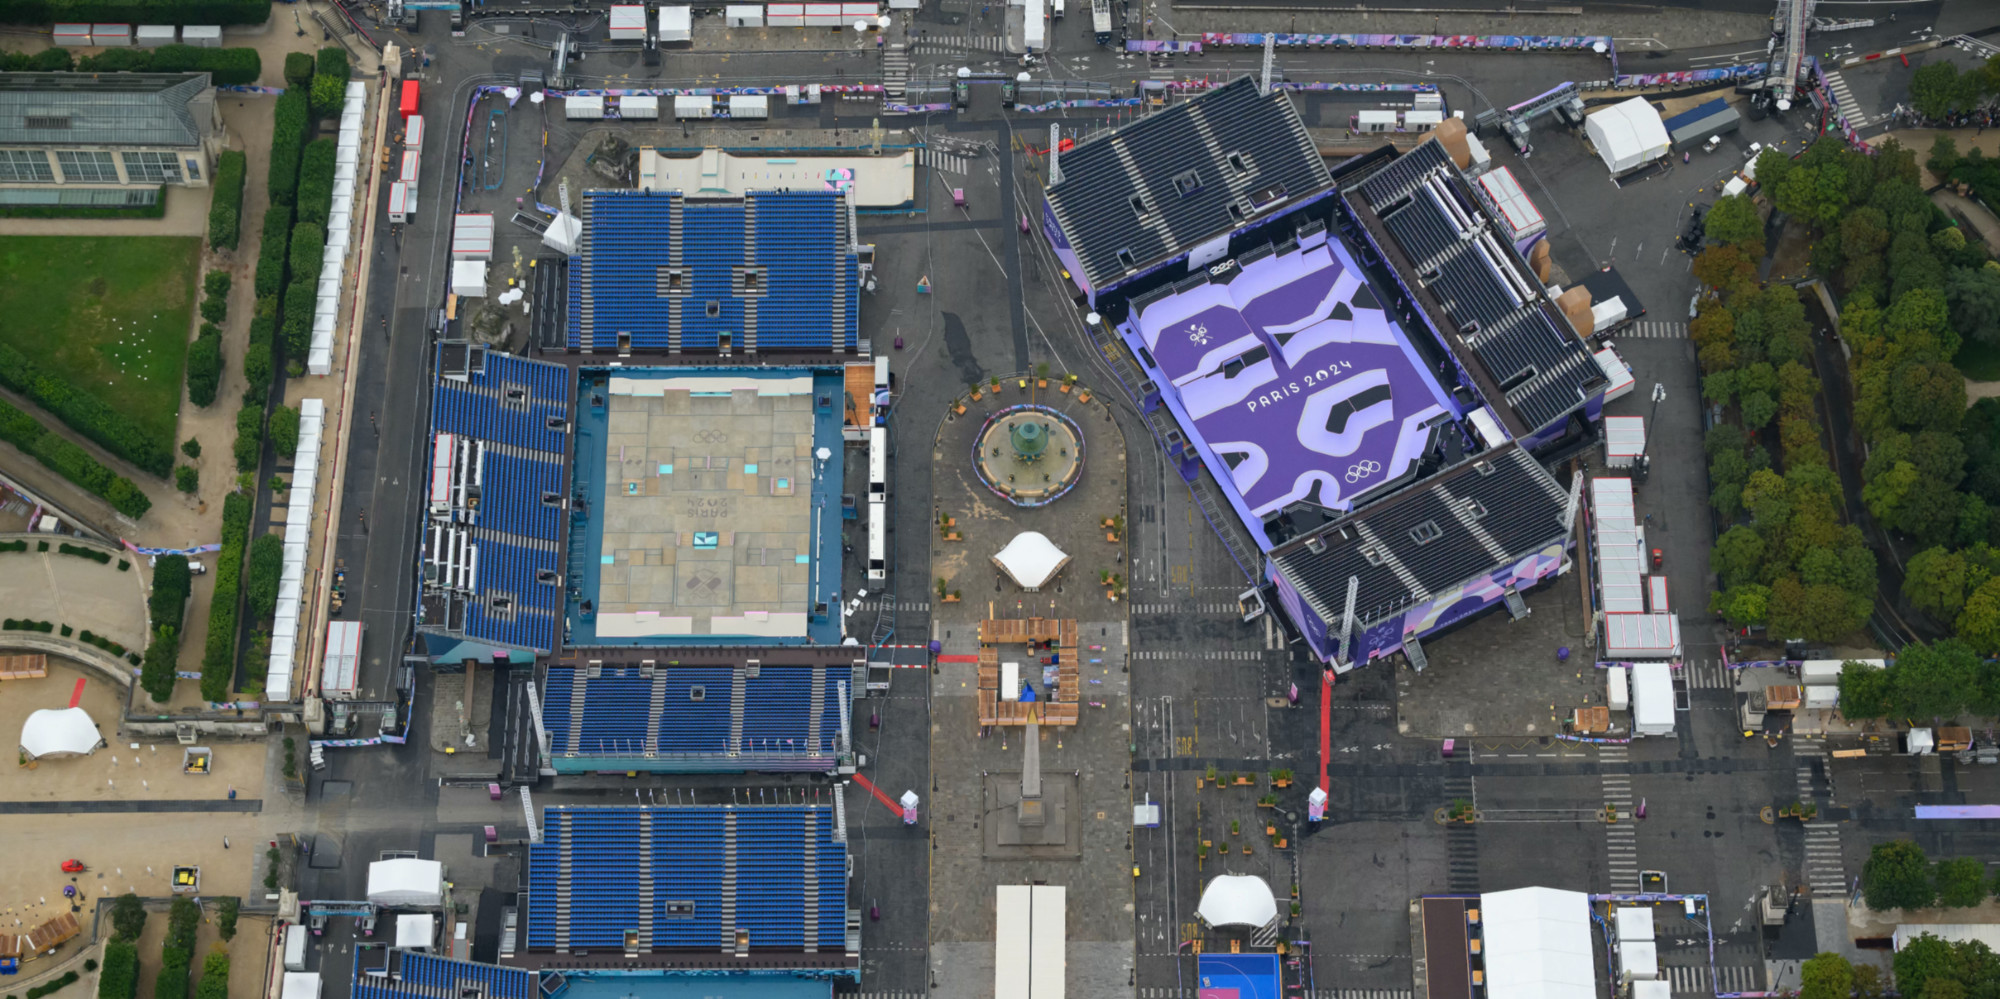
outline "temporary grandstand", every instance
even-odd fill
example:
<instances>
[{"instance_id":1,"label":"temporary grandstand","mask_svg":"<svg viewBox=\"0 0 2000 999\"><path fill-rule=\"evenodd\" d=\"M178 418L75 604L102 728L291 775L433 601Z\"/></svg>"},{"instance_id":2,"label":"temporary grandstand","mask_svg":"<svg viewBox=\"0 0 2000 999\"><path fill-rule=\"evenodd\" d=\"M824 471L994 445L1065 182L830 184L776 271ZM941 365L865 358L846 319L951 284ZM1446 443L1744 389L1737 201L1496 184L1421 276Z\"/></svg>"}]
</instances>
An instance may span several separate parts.
<instances>
[{"instance_id":1,"label":"temporary grandstand","mask_svg":"<svg viewBox=\"0 0 2000 999\"><path fill-rule=\"evenodd\" d=\"M1400 651L1423 667L1421 639L1503 602L1517 616L1527 613L1522 593L1566 569L1573 501L1537 457L1591 439L1608 381L1589 351L1436 141L1401 155L1388 146L1326 175L1286 96L1261 97L1243 80L1082 145L1059 160L1062 178L1049 189L1050 237L1139 364L1141 402L1170 411L1179 427L1165 442L1188 476L1206 468L1265 557L1264 583L1315 654L1341 668ZM1266 182L1281 188L1277 201L1235 190Z\"/></svg>"},{"instance_id":2,"label":"temporary grandstand","mask_svg":"<svg viewBox=\"0 0 2000 999\"><path fill-rule=\"evenodd\" d=\"M426 516L421 554L423 629L437 647L465 639L506 649L549 652L558 646L563 599L561 552L569 497L565 485L571 429L572 372L562 366L532 361L475 345L448 342L438 345L429 434L431 461L426 487Z\"/></svg>"},{"instance_id":3,"label":"temporary grandstand","mask_svg":"<svg viewBox=\"0 0 2000 999\"><path fill-rule=\"evenodd\" d=\"M845 821L836 797L833 805L753 805L549 807L543 811L542 841L529 848L524 914L525 942L507 962L517 967L560 969L571 975L690 971L780 974L831 979L859 980L859 912L848 907L848 858Z\"/></svg>"},{"instance_id":4,"label":"temporary grandstand","mask_svg":"<svg viewBox=\"0 0 2000 999\"><path fill-rule=\"evenodd\" d=\"M357 947L351 999L474 999L538 999L536 975L528 970L447 958L414 951Z\"/></svg>"},{"instance_id":5,"label":"temporary grandstand","mask_svg":"<svg viewBox=\"0 0 2000 999\"><path fill-rule=\"evenodd\" d=\"M541 713L547 733L543 764L559 774L619 771L686 773L716 772L829 771L852 762L849 704L856 688L866 680L865 663L833 665L781 665L751 661L732 664L549 665L544 676Z\"/></svg>"},{"instance_id":6,"label":"temporary grandstand","mask_svg":"<svg viewBox=\"0 0 2000 999\"><path fill-rule=\"evenodd\" d=\"M840 191L753 192L737 197L693 197L677 192L595 190L585 192L578 212L583 226L579 252L569 260L567 347L572 352L607 355L772 353L849 354L858 352L858 293L862 267L854 236L853 208Z\"/></svg>"},{"instance_id":7,"label":"temporary grandstand","mask_svg":"<svg viewBox=\"0 0 2000 999\"><path fill-rule=\"evenodd\" d=\"M1235 238L1254 234L1261 223L1324 198L1333 186L1327 169L1289 96L1282 91L1260 96L1254 80L1246 76L1162 112L1140 118L1110 133L1082 142L1056 160L1059 173L1046 190L1044 229L1077 285L1094 304L1113 290L1147 274L1166 271L1170 281L1231 255Z\"/></svg>"}]
</instances>

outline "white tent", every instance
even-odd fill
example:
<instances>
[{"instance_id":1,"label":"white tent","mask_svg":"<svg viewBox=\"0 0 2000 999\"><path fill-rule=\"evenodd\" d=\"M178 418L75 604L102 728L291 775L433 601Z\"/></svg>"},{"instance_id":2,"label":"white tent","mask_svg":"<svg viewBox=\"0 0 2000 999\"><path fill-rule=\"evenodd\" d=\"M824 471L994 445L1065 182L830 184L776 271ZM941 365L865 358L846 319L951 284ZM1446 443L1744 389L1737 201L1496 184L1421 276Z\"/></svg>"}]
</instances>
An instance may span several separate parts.
<instances>
[{"instance_id":1,"label":"white tent","mask_svg":"<svg viewBox=\"0 0 2000 999\"><path fill-rule=\"evenodd\" d=\"M1630 906L1615 908L1615 917L1617 936L1620 941L1651 941L1655 939L1654 912L1650 907Z\"/></svg>"},{"instance_id":2,"label":"white tent","mask_svg":"<svg viewBox=\"0 0 2000 999\"><path fill-rule=\"evenodd\" d=\"M1589 115L1585 122L1586 134L1611 172L1618 176L1668 154L1669 136L1657 111L1643 97L1635 97Z\"/></svg>"},{"instance_id":3,"label":"white tent","mask_svg":"<svg viewBox=\"0 0 2000 999\"><path fill-rule=\"evenodd\" d=\"M1481 902L1488 999L1596 999L1589 904L1586 894L1537 886L1481 895Z\"/></svg>"},{"instance_id":4,"label":"white tent","mask_svg":"<svg viewBox=\"0 0 2000 999\"><path fill-rule=\"evenodd\" d=\"M72 707L64 709L41 709L30 714L23 726L20 742L21 749L29 759L87 755L106 744L94 723L84 708Z\"/></svg>"},{"instance_id":5,"label":"white tent","mask_svg":"<svg viewBox=\"0 0 2000 999\"><path fill-rule=\"evenodd\" d=\"M397 948L428 949L435 945L435 916L423 913L405 913L397 916L396 929L396 944Z\"/></svg>"},{"instance_id":6,"label":"white tent","mask_svg":"<svg viewBox=\"0 0 2000 999\"><path fill-rule=\"evenodd\" d=\"M1071 558L1040 532L1028 531L1019 534L1006 546L992 557L992 561L1026 590L1035 591L1055 576Z\"/></svg>"},{"instance_id":7,"label":"white tent","mask_svg":"<svg viewBox=\"0 0 2000 999\"><path fill-rule=\"evenodd\" d=\"M1673 685L1670 667L1663 662L1642 662L1634 664L1632 670L1633 734L1639 736L1673 734L1675 729L1675 711Z\"/></svg>"},{"instance_id":8,"label":"white tent","mask_svg":"<svg viewBox=\"0 0 2000 999\"><path fill-rule=\"evenodd\" d=\"M1264 927L1277 917L1277 904L1269 886L1262 878L1253 876L1221 875L1210 881L1201 898L1197 914L1210 925L1216 927L1239 926Z\"/></svg>"},{"instance_id":9,"label":"white tent","mask_svg":"<svg viewBox=\"0 0 2000 999\"><path fill-rule=\"evenodd\" d=\"M565 212L558 212L543 235L543 244L565 255L576 255L580 248L580 240L582 228L580 219Z\"/></svg>"},{"instance_id":10,"label":"white tent","mask_svg":"<svg viewBox=\"0 0 2000 999\"><path fill-rule=\"evenodd\" d=\"M443 879L442 865L439 861L411 858L400 858L370 863L367 888L367 901L376 905L392 907L436 907L442 904Z\"/></svg>"}]
</instances>

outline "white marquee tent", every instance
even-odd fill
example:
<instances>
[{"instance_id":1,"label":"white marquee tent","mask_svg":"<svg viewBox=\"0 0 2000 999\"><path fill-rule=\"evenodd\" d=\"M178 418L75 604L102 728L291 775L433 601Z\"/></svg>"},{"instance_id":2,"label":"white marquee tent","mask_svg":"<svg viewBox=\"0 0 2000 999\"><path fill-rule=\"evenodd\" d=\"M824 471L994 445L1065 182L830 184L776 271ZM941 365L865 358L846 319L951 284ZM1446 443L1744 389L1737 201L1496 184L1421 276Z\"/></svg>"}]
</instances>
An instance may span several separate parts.
<instances>
[{"instance_id":1,"label":"white marquee tent","mask_svg":"<svg viewBox=\"0 0 2000 999\"><path fill-rule=\"evenodd\" d=\"M1598 993L1594 977L1592 936L1588 898L1584 893L1537 887L1482 894L1481 903L1488 999L1596 999Z\"/></svg>"},{"instance_id":2,"label":"white marquee tent","mask_svg":"<svg viewBox=\"0 0 2000 999\"><path fill-rule=\"evenodd\" d=\"M1070 557L1040 532L1028 531L1019 534L1006 546L992 557L992 561L1027 591L1036 591L1054 577L1069 561Z\"/></svg>"},{"instance_id":3,"label":"white marquee tent","mask_svg":"<svg viewBox=\"0 0 2000 999\"><path fill-rule=\"evenodd\" d=\"M63 709L41 709L30 714L23 726L20 742L21 749L29 759L87 755L106 744L88 713L80 706Z\"/></svg>"},{"instance_id":4,"label":"white marquee tent","mask_svg":"<svg viewBox=\"0 0 2000 999\"><path fill-rule=\"evenodd\" d=\"M1657 111L1645 98L1635 97L1589 115L1585 121L1586 134L1613 175L1620 175L1666 155L1669 150L1669 136Z\"/></svg>"},{"instance_id":5,"label":"white marquee tent","mask_svg":"<svg viewBox=\"0 0 2000 999\"><path fill-rule=\"evenodd\" d=\"M1277 916L1277 905L1270 887L1262 878L1253 876L1221 875L1211 880L1204 891L1197 910L1199 916L1213 927L1239 926L1261 927L1268 925Z\"/></svg>"},{"instance_id":6,"label":"white marquee tent","mask_svg":"<svg viewBox=\"0 0 2000 999\"><path fill-rule=\"evenodd\" d=\"M380 906L408 908L438 907L442 904L443 866L439 861L411 858L398 858L370 863L367 887L367 901Z\"/></svg>"}]
</instances>

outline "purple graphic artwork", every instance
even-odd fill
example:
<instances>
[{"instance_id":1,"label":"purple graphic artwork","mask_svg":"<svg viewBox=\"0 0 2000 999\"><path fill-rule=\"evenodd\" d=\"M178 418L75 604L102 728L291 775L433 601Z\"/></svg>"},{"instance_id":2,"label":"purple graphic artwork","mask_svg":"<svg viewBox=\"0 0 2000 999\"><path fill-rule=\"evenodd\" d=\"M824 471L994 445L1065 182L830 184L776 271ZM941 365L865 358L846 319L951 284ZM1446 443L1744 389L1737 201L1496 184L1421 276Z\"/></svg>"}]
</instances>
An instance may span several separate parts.
<instances>
[{"instance_id":1,"label":"purple graphic artwork","mask_svg":"<svg viewBox=\"0 0 2000 999\"><path fill-rule=\"evenodd\" d=\"M1225 269L1208 283L1142 306L1120 330L1130 346L1144 348L1166 403L1228 493L1246 523L1268 548L1259 520L1301 499L1332 509L1350 510L1359 495L1407 474L1429 443L1433 427L1455 417L1448 398L1376 299L1357 266L1337 242L1327 241Z\"/></svg>"}]
</instances>

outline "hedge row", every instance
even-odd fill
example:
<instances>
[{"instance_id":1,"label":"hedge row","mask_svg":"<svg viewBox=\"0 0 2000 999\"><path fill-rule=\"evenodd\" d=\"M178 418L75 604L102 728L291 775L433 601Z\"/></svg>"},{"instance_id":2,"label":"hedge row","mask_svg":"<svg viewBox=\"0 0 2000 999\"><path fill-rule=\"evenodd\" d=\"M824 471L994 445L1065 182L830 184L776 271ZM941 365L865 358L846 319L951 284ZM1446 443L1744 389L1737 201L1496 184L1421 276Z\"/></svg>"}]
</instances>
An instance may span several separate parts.
<instances>
[{"instance_id":1,"label":"hedge row","mask_svg":"<svg viewBox=\"0 0 2000 999\"><path fill-rule=\"evenodd\" d=\"M106 945L99 975L98 999L131 999L135 996L138 982L138 965L136 943L132 940L114 939Z\"/></svg>"},{"instance_id":2,"label":"hedge row","mask_svg":"<svg viewBox=\"0 0 2000 999\"><path fill-rule=\"evenodd\" d=\"M271 204L264 219L258 266L254 279L255 293L260 299L277 296L283 290L289 236L293 221L293 211L290 205Z\"/></svg>"},{"instance_id":3,"label":"hedge row","mask_svg":"<svg viewBox=\"0 0 2000 999\"><path fill-rule=\"evenodd\" d=\"M13 444L45 465L85 489L104 498L119 512L134 519L142 517L152 504L146 495L129 480L115 475L84 450L43 427L34 417L0 401L0 439Z\"/></svg>"},{"instance_id":4,"label":"hedge row","mask_svg":"<svg viewBox=\"0 0 2000 999\"><path fill-rule=\"evenodd\" d=\"M313 54L302 52L291 52L286 54L283 70L283 74L287 87L308 87L315 68Z\"/></svg>"},{"instance_id":5,"label":"hedge row","mask_svg":"<svg viewBox=\"0 0 2000 999\"><path fill-rule=\"evenodd\" d=\"M78 972L72 970L59 977L28 989L26 993L27 999L40 999L76 982L80 977Z\"/></svg>"},{"instance_id":6,"label":"hedge row","mask_svg":"<svg viewBox=\"0 0 2000 999\"><path fill-rule=\"evenodd\" d=\"M265 406L260 400L247 403L240 409L236 419L236 436L233 454L237 472L242 473L255 471L259 465L264 438Z\"/></svg>"},{"instance_id":7,"label":"hedge row","mask_svg":"<svg viewBox=\"0 0 2000 999\"><path fill-rule=\"evenodd\" d=\"M161 959L162 963L157 975L153 995L155 999L187 999L188 981L193 955L189 949L174 946L170 943L162 949Z\"/></svg>"},{"instance_id":8,"label":"hedge row","mask_svg":"<svg viewBox=\"0 0 2000 999\"><path fill-rule=\"evenodd\" d=\"M148 598L149 619L155 628L170 626L179 631L183 623L185 605L191 591L191 575L186 555L173 554L159 557L154 568L152 590Z\"/></svg>"},{"instance_id":9,"label":"hedge row","mask_svg":"<svg viewBox=\"0 0 2000 999\"><path fill-rule=\"evenodd\" d=\"M214 189L208 227L208 237L212 250L236 249L239 242L242 203L247 165L246 155L240 150L225 150L219 155L214 177Z\"/></svg>"},{"instance_id":10,"label":"hedge row","mask_svg":"<svg viewBox=\"0 0 2000 999\"><path fill-rule=\"evenodd\" d=\"M109 564L111 560L111 554L83 546L72 545L68 543L60 543L58 549L61 554L90 559L101 564Z\"/></svg>"},{"instance_id":11,"label":"hedge row","mask_svg":"<svg viewBox=\"0 0 2000 999\"><path fill-rule=\"evenodd\" d=\"M66 48L49 48L36 53L16 52L0 53L0 71L15 72L66 72L74 70L74 55ZM0 6L0 20L5 18L5 8Z\"/></svg>"},{"instance_id":12,"label":"hedge row","mask_svg":"<svg viewBox=\"0 0 2000 999\"><path fill-rule=\"evenodd\" d=\"M40 367L11 346L0 343L0 383L24 396L85 437L152 474L164 477L171 471L173 460L170 443L148 434L129 418L113 409L97 396L42 371Z\"/></svg>"},{"instance_id":13,"label":"hedge row","mask_svg":"<svg viewBox=\"0 0 2000 999\"><path fill-rule=\"evenodd\" d=\"M125 207L99 207L56 205L18 205L0 206L0 218L83 219L160 219L165 214L166 187L162 185L152 205Z\"/></svg>"},{"instance_id":14,"label":"hedge row","mask_svg":"<svg viewBox=\"0 0 2000 999\"><path fill-rule=\"evenodd\" d=\"M83 630L77 637L82 641L118 656L125 656L128 650L120 643L107 639L88 630Z\"/></svg>"},{"instance_id":15,"label":"hedge row","mask_svg":"<svg viewBox=\"0 0 2000 999\"><path fill-rule=\"evenodd\" d=\"M220 381L223 365L221 330L212 323L205 322L189 350L187 358L187 382L190 401L197 406L206 407L213 403Z\"/></svg>"},{"instance_id":16,"label":"hedge row","mask_svg":"<svg viewBox=\"0 0 2000 999\"><path fill-rule=\"evenodd\" d=\"M0 23L39 25L51 22L77 22L173 24L256 25L265 23L272 13L269 0L10 0L0 6Z\"/></svg>"},{"instance_id":17,"label":"hedge row","mask_svg":"<svg viewBox=\"0 0 2000 999\"><path fill-rule=\"evenodd\" d=\"M221 546L216 558L216 577L202 669L201 692L204 699L212 702L225 700L233 679L237 643L238 603L244 558L251 522L252 505L248 494L231 493L224 500Z\"/></svg>"},{"instance_id":18,"label":"hedge row","mask_svg":"<svg viewBox=\"0 0 2000 999\"><path fill-rule=\"evenodd\" d=\"M219 949L210 953L204 960L201 978L195 992L195 999L228 999L228 981L230 969L230 958L227 951ZM232 900L224 898L225 903Z\"/></svg>"},{"instance_id":19,"label":"hedge row","mask_svg":"<svg viewBox=\"0 0 2000 999\"><path fill-rule=\"evenodd\" d=\"M325 117L337 115L343 106L346 88L352 74L346 50L339 47L328 47L320 50L310 89L312 111L316 116Z\"/></svg>"},{"instance_id":20,"label":"hedge row","mask_svg":"<svg viewBox=\"0 0 2000 999\"><path fill-rule=\"evenodd\" d=\"M0 620L0 630L11 631L30 631L44 633L49 633L53 631L55 626L52 622L7 618Z\"/></svg>"},{"instance_id":21,"label":"hedge row","mask_svg":"<svg viewBox=\"0 0 2000 999\"><path fill-rule=\"evenodd\" d=\"M255 48L207 48L177 43L153 48L123 47L106 48L99 54L78 59L75 70L88 73L131 72L169 73L208 72L214 85L221 86L256 84L261 76L261 58Z\"/></svg>"},{"instance_id":22,"label":"hedge row","mask_svg":"<svg viewBox=\"0 0 2000 999\"><path fill-rule=\"evenodd\" d=\"M335 140L322 137L308 144L302 154L297 200L299 222L325 226L328 221L336 170L337 148Z\"/></svg>"},{"instance_id":23,"label":"hedge row","mask_svg":"<svg viewBox=\"0 0 2000 999\"><path fill-rule=\"evenodd\" d=\"M247 604L254 623L274 614L283 568L283 542L277 535L267 534L259 537L251 544L247 588Z\"/></svg>"},{"instance_id":24,"label":"hedge row","mask_svg":"<svg viewBox=\"0 0 2000 999\"><path fill-rule=\"evenodd\" d=\"M304 145L311 118L308 98L303 90L293 88L278 97L275 103L272 151L267 178L272 204L291 205L295 198L301 149Z\"/></svg>"}]
</instances>

